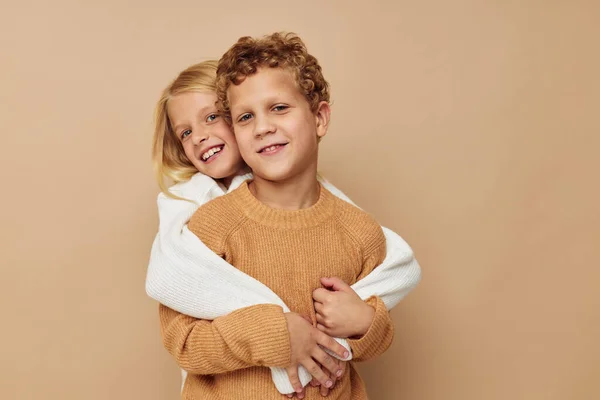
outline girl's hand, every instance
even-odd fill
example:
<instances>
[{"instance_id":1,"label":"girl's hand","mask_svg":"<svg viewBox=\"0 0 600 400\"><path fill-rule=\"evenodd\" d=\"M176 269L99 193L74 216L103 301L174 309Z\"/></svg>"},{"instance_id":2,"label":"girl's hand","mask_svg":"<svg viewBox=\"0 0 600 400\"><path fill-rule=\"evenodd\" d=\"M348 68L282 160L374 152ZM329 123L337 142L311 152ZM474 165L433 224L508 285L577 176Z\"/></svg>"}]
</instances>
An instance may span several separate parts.
<instances>
[{"instance_id":1,"label":"girl's hand","mask_svg":"<svg viewBox=\"0 0 600 400\"><path fill-rule=\"evenodd\" d=\"M330 378L324 371L330 371L335 377L340 369L335 358L326 353L322 348L326 348L335 353L340 357L344 358L348 356L348 351L330 336L315 328L305 319L301 316L292 312L284 313L286 319L288 330L290 334L291 356L291 365L286 369L291 382L297 394L302 393L302 386L298 377L298 366L303 365L313 377L317 379L321 385L330 388L335 380Z\"/></svg>"},{"instance_id":2,"label":"girl's hand","mask_svg":"<svg viewBox=\"0 0 600 400\"><path fill-rule=\"evenodd\" d=\"M337 381L341 380L345 371L347 366L347 362L342 360L334 359L334 362L338 365L338 370L335 377L328 371L326 370L322 371L329 377L330 377L333 384L330 388L328 388L320 383L318 380L313 377L309 384L313 387L320 387L320 394L324 397L328 396L330 390L334 388ZM301 392L288 394L287 395L288 398L292 398L296 396L299 399L303 399L305 396L306 387L304 387ZM309 323L311 323L309 316L301 316ZM321 369L324 368L320 365Z\"/></svg>"},{"instance_id":3,"label":"girl's hand","mask_svg":"<svg viewBox=\"0 0 600 400\"><path fill-rule=\"evenodd\" d=\"M326 288L318 288L313 293L314 307L316 312L317 328L331 337L347 338L364 336L371 324L375 314L375 310L361 299L352 288L343 281L335 276L331 278L321 278L321 283Z\"/></svg>"},{"instance_id":4,"label":"girl's hand","mask_svg":"<svg viewBox=\"0 0 600 400\"><path fill-rule=\"evenodd\" d=\"M341 371L335 379L333 379L334 385L329 388L322 386L318 381L313 378L313 379L310 383L311 386L315 387L320 386L320 393L323 397L328 396L330 391L334 388L336 382L342 379L344 373L348 362L340 360L336 360L339 366Z\"/></svg>"}]
</instances>

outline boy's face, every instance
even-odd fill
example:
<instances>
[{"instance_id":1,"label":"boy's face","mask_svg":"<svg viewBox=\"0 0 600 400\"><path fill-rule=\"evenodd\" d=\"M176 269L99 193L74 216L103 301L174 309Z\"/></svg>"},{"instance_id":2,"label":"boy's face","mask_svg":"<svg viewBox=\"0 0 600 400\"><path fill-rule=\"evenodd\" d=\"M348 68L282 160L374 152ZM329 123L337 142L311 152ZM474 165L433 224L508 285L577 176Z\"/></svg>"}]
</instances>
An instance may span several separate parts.
<instances>
[{"instance_id":1,"label":"boy's face","mask_svg":"<svg viewBox=\"0 0 600 400\"><path fill-rule=\"evenodd\" d=\"M236 174L244 165L239 152L235 138L228 124L219 114L216 107L217 98L215 92L191 92L180 93L171 98L166 106L173 131L182 144L186 156L199 171L215 179L227 178Z\"/></svg>"},{"instance_id":2,"label":"boy's face","mask_svg":"<svg viewBox=\"0 0 600 400\"><path fill-rule=\"evenodd\" d=\"M326 134L330 110L327 102L322 102L315 113L311 111L309 103L297 87L293 74L288 70L280 68L259 68L255 74L247 77L238 85L231 85L227 92L230 105L232 122L240 153L257 178L280 182L308 173L316 175L318 152L318 139Z\"/></svg>"}]
</instances>

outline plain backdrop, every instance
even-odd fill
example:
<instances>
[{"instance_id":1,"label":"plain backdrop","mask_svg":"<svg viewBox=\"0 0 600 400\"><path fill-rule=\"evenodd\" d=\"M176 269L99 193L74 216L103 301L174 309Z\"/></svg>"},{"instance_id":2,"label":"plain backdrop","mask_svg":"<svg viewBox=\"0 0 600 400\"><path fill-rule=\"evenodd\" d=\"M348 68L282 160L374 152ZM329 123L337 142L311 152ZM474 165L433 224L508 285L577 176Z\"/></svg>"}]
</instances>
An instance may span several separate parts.
<instances>
[{"instance_id":1,"label":"plain backdrop","mask_svg":"<svg viewBox=\"0 0 600 400\"><path fill-rule=\"evenodd\" d=\"M392 312L397 330L394 344L384 356L361 367L372 400L448 400L588 400L600 398L600 304L597 287L600 282L599 152L600 68L600 3L591 0L553 1L310 1L298 2L246 1L2 1L0 15L0 174L2 189L0 212L1 273L0 398L65 400L178 399L180 372L161 345L156 303L145 296L144 279L151 244L157 228L156 193L150 162L153 108L162 88L187 65L219 56L241 36L284 30L298 33L321 63L333 90L333 124L321 148L321 171L380 222L401 234L412 246L423 268L423 283Z\"/></svg>"}]
</instances>

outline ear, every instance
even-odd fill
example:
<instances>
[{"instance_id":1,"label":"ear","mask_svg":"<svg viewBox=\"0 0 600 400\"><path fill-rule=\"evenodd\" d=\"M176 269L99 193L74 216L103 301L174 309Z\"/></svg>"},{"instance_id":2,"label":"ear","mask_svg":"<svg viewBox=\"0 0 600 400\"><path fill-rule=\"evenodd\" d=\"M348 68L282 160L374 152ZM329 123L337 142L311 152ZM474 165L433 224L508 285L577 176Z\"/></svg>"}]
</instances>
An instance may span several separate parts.
<instances>
[{"instance_id":1,"label":"ear","mask_svg":"<svg viewBox=\"0 0 600 400\"><path fill-rule=\"evenodd\" d=\"M317 133L317 137L320 139L326 135L328 128L330 120L331 110L329 104L325 101L321 101L319 104L317 109L315 113Z\"/></svg>"}]
</instances>

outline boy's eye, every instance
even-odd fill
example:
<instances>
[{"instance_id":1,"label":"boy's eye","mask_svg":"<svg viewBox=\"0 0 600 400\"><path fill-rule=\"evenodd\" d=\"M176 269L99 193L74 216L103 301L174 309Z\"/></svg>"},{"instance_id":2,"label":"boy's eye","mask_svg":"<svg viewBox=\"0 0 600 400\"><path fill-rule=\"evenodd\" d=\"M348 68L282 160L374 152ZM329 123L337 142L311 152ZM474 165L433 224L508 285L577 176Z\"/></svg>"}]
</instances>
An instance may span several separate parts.
<instances>
[{"instance_id":1,"label":"boy's eye","mask_svg":"<svg viewBox=\"0 0 600 400\"><path fill-rule=\"evenodd\" d=\"M183 130L185 131L181 132L180 136L182 140L184 139L191 134L191 130L187 129L189 130Z\"/></svg>"},{"instance_id":2,"label":"boy's eye","mask_svg":"<svg viewBox=\"0 0 600 400\"><path fill-rule=\"evenodd\" d=\"M289 107L285 105L278 105L272 108L274 109L272 110L277 111L283 111L287 109Z\"/></svg>"},{"instance_id":3,"label":"boy's eye","mask_svg":"<svg viewBox=\"0 0 600 400\"><path fill-rule=\"evenodd\" d=\"M251 114L249 113L245 113L247 114L243 114L238 118L238 122L244 122L250 119L251 118Z\"/></svg>"},{"instance_id":4,"label":"boy's eye","mask_svg":"<svg viewBox=\"0 0 600 400\"><path fill-rule=\"evenodd\" d=\"M206 121L208 122L211 122L217 119L219 116L218 114L214 113L215 114L211 114L207 117Z\"/></svg>"}]
</instances>

